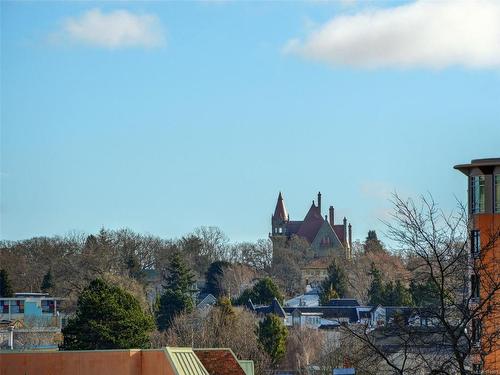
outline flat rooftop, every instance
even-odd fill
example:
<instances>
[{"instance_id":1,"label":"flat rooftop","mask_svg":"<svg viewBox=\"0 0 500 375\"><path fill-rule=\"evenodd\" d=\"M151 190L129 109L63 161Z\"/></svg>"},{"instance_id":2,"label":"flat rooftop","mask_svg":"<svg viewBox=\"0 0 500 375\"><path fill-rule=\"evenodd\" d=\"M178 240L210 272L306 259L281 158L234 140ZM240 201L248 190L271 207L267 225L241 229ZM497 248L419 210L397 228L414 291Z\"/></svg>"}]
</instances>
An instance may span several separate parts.
<instances>
[{"instance_id":1,"label":"flat rooftop","mask_svg":"<svg viewBox=\"0 0 500 375\"><path fill-rule=\"evenodd\" d=\"M456 165L455 164L454 169L461 170L459 171L464 172L470 169L474 168L489 167L493 167L500 166L500 158L484 158L482 159L478 159L470 160L472 161L468 164L462 164Z\"/></svg>"}]
</instances>

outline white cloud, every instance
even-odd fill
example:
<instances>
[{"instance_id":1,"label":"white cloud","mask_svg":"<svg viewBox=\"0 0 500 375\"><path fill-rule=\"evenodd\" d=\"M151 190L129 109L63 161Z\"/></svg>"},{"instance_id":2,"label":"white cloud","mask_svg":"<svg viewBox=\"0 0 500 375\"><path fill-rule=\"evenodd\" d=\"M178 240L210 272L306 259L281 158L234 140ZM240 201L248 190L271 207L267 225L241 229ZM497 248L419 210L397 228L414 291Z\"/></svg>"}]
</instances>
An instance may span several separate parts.
<instances>
[{"instance_id":1,"label":"white cloud","mask_svg":"<svg viewBox=\"0 0 500 375\"><path fill-rule=\"evenodd\" d=\"M390 199L392 194L395 192L395 188L389 184L385 182L381 181L364 181L360 186L360 190L363 196L370 199L374 198L380 200L386 201Z\"/></svg>"},{"instance_id":2,"label":"white cloud","mask_svg":"<svg viewBox=\"0 0 500 375\"><path fill-rule=\"evenodd\" d=\"M336 17L309 34L306 39L291 39L284 48L285 52L299 55L309 59L321 61L334 65L352 66L362 68L374 68L393 67L408 68L419 67L442 68L455 65L471 68L485 68L500 67L500 0L444 0L442 1L420 1L396 7L364 11L356 14Z\"/></svg>"},{"instance_id":3,"label":"white cloud","mask_svg":"<svg viewBox=\"0 0 500 375\"><path fill-rule=\"evenodd\" d=\"M125 10L116 10L109 13L102 13L100 9L93 9L86 12L79 17L75 18L71 17L64 20L63 24L63 28L59 36L66 40L73 42L81 43L92 46L112 49L134 47L144 47L148 48L161 46L165 43L164 33L158 19L155 15L147 14L135 14Z\"/></svg>"}]
</instances>

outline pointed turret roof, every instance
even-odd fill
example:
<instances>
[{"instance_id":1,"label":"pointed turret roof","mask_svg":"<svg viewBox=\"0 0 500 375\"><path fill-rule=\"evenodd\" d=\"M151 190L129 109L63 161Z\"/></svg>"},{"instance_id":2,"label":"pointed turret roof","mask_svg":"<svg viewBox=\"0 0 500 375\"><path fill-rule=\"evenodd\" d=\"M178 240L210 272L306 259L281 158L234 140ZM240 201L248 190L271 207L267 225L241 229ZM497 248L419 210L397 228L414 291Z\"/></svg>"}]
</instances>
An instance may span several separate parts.
<instances>
[{"instance_id":1,"label":"pointed turret roof","mask_svg":"<svg viewBox=\"0 0 500 375\"><path fill-rule=\"evenodd\" d=\"M274 213L273 218L279 218L285 221L288 220L288 215L281 192L279 192L279 194L276 206Z\"/></svg>"}]
</instances>

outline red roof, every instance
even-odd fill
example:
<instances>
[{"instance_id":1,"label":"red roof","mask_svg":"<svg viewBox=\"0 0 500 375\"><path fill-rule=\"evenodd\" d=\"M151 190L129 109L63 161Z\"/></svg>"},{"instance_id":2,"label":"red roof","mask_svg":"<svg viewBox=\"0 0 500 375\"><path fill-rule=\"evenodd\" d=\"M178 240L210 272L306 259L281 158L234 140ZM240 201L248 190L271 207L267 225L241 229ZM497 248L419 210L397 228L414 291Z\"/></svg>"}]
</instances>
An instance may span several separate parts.
<instances>
[{"instance_id":1,"label":"red roof","mask_svg":"<svg viewBox=\"0 0 500 375\"><path fill-rule=\"evenodd\" d=\"M273 217L278 218L280 218L285 221L288 220L288 214L285 207L283 198L281 193L280 191L278 198L275 210Z\"/></svg>"},{"instance_id":2,"label":"red roof","mask_svg":"<svg viewBox=\"0 0 500 375\"><path fill-rule=\"evenodd\" d=\"M341 242L342 243L344 243L346 241L344 229L344 225L342 224L337 224L339 225L334 225L333 228L334 231Z\"/></svg>"},{"instance_id":3,"label":"red roof","mask_svg":"<svg viewBox=\"0 0 500 375\"><path fill-rule=\"evenodd\" d=\"M298 236L305 237L311 244L322 225L324 221L322 217L318 207L313 202L304 220L297 233Z\"/></svg>"},{"instance_id":4,"label":"red roof","mask_svg":"<svg viewBox=\"0 0 500 375\"><path fill-rule=\"evenodd\" d=\"M195 353L203 365L210 375L245 375L245 373L239 364L237 359L231 350L227 349L194 349Z\"/></svg>"}]
</instances>

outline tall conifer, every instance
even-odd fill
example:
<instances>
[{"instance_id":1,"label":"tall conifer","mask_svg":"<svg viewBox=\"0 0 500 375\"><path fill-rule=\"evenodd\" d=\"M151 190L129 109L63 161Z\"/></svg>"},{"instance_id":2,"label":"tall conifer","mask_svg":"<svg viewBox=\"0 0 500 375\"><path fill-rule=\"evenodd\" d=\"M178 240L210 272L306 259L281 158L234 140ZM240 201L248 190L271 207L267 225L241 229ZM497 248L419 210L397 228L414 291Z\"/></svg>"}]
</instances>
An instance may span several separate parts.
<instances>
[{"instance_id":1,"label":"tall conifer","mask_svg":"<svg viewBox=\"0 0 500 375\"><path fill-rule=\"evenodd\" d=\"M9 277L7 272L5 269L1 269L0 272L0 297L6 298L13 297L13 291Z\"/></svg>"},{"instance_id":2,"label":"tall conifer","mask_svg":"<svg viewBox=\"0 0 500 375\"><path fill-rule=\"evenodd\" d=\"M166 330L170 325L174 317L181 312L185 311L190 312L194 309L193 292L194 276L179 253L175 252L172 256L163 276L163 285L164 290L158 301L156 316L157 323L159 330Z\"/></svg>"}]
</instances>

